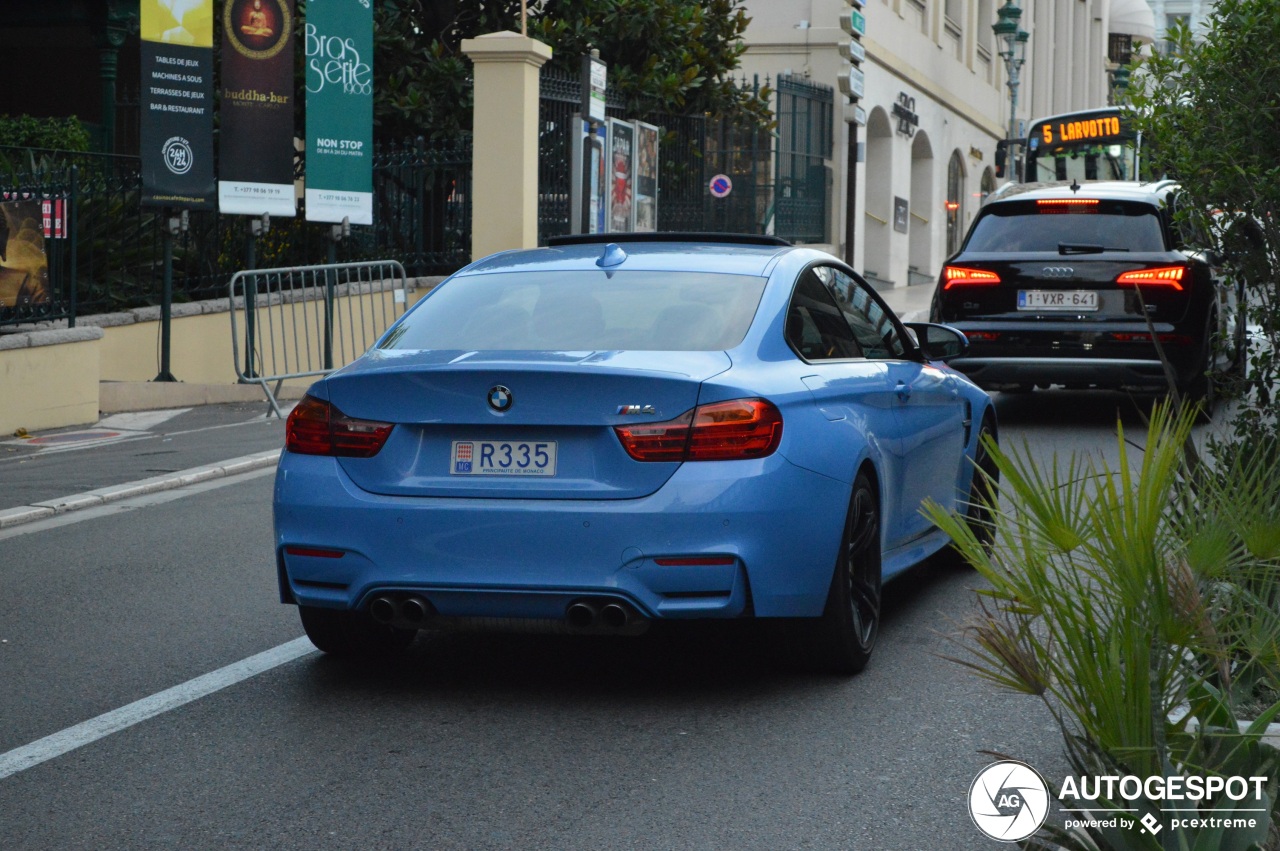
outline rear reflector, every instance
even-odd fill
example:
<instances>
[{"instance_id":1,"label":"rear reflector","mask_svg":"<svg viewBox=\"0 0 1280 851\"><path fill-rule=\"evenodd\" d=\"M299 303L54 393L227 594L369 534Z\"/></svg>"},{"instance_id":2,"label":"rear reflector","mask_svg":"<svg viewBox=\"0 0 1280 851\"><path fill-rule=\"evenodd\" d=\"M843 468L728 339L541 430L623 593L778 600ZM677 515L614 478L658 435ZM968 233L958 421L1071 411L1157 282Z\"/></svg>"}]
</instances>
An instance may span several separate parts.
<instances>
[{"instance_id":1,"label":"rear reflector","mask_svg":"<svg viewBox=\"0 0 1280 851\"><path fill-rule=\"evenodd\" d=\"M331 404L307 395L300 401L289 415L286 426L286 449L293 453L347 457L372 457L380 451L394 427L391 423L355 419L348 417Z\"/></svg>"},{"instance_id":2,"label":"rear reflector","mask_svg":"<svg viewBox=\"0 0 1280 851\"><path fill-rule=\"evenodd\" d=\"M944 266L944 290L950 289L954 286L969 286L998 285L1001 281L999 275L991 271L951 266Z\"/></svg>"},{"instance_id":3,"label":"rear reflector","mask_svg":"<svg viewBox=\"0 0 1280 851\"><path fill-rule=\"evenodd\" d=\"M1187 268L1180 265L1175 266L1135 270L1123 273L1116 278L1116 284L1121 285L1133 285L1169 287L1179 291L1183 289L1181 282L1186 274Z\"/></svg>"},{"instance_id":4,"label":"rear reflector","mask_svg":"<svg viewBox=\"0 0 1280 851\"><path fill-rule=\"evenodd\" d=\"M345 555L344 551L298 546L286 546L285 551L286 555L322 558L341 558Z\"/></svg>"},{"instance_id":5,"label":"rear reflector","mask_svg":"<svg viewBox=\"0 0 1280 851\"><path fill-rule=\"evenodd\" d=\"M1151 342L1152 338L1149 333L1137 332L1113 332L1109 335L1117 342L1131 342L1136 343ZM1166 333L1157 334L1156 338L1161 344L1182 345L1191 345L1195 342L1189 335Z\"/></svg>"},{"instance_id":6,"label":"rear reflector","mask_svg":"<svg viewBox=\"0 0 1280 851\"><path fill-rule=\"evenodd\" d=\"M763 399L740 399L700 406L672 420L635 426L615 426L615 431L624 448L633 459L640 461L695 461L748 459L764 457L775 451L781 440L783 424L781 414L773 404Z\"/></svg>"}]
</instances>

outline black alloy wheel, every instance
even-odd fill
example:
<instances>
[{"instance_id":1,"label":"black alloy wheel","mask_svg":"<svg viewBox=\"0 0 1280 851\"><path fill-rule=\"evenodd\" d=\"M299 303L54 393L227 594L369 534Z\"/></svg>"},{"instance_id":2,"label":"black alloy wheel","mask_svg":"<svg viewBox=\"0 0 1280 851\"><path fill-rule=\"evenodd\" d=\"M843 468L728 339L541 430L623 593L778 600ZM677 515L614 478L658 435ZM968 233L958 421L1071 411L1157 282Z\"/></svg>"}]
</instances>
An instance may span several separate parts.
<instances>
[{"instance_id":1,"label":"black alloy wheel","mask_svg":"<svg viewBox=\"0 0 1280 851\"><path fill-rule=\"evenodd\" d=\"M298 605L299 615L307 636L318 649L328 654L341 657L370 659L394 655L408 647L416 637L417 631L379 624L365 612L323 608Z\"/></svg>"},{"instance_id":2,"label":"black alloy wheel","mask_svg":"<svg viewBox=\"0 0 1280 851\"><path fill-rule=\"evenodd\" d=\"M872 654L879 632L881 612L881 548L878 500L867 474L860 472L855 480L833 576L823 614L816 622L810 623L810 657L819 667L835 673L854 674L864 669Z\"/></svg>"}]
</instances>

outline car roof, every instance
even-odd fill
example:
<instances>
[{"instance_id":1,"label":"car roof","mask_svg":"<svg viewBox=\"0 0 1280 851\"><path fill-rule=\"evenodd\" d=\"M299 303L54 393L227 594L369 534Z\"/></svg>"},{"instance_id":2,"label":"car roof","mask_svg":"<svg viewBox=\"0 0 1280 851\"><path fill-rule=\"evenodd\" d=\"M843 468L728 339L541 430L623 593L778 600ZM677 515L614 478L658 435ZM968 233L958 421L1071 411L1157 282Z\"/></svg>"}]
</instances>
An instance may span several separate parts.
<instances>
[{"instance_id":1,"label":"car roof","mask_svg":"<svg viewBox=\"0 0 1280 851\"><path fill-rule=\"evenodd\" d=\"M1159 205L1163 204L1169 193L1179 186L1172 179L1153 182L1118 181L1088 181L1084 183L1063 181L1015 184L1003 190L998 198L990 198L985 206L999 205L1007 202L1046 199L1068 199L1078 197L1146 202Z\"/></svg>"},{"instance_id":2,"label":"car roof","mask_svg":"<svg viewBox=\"0 0 1280 851\"><path fill-rule=\"evenodd\" d=\"M674 234L669 236L648 234L641 235L615 234L608 240L589 238L579 241L561 241L547 247L506 251L479 260L459 272L459 275L560 270L653 271L696 271L759 276L766 275L778 258L798 249L781 240L764 240L702 239L692 235ZM596 262L619 248L623 255L614 254L612 260L622 260L603 266Z\"/></svg>"}]
</instances>

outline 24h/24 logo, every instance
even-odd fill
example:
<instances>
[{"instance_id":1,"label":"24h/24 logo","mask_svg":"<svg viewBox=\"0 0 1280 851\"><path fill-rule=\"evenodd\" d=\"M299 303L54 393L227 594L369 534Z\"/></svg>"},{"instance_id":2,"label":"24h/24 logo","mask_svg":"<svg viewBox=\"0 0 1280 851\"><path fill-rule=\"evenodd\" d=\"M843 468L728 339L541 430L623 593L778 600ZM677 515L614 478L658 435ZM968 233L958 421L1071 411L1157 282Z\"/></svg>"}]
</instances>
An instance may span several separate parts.
<instances>
[{"instance_id":1,"label":"24h/24 logo","mask_svg":"<svg viewBox=\"0 0 1280 851\"><path fill-rule=\"evenodd\" d=\"M979 772L971 785L968 800L970 814L977 828L992 839L1007 842L1017 842L1034 834L1045 822L1049 808L1049 796L1047 784L1039 773L1024 763L1013 761L995 762Z\"/></svg>"},{"instance_id":2,"label":"24h/24 logo","mask_svg":"<svg viewBox=\"0 0 1280 851\"><path fill-rule=\"evenodd\" d=\"M192 149L186 138L174 136L168 139L162 147L162 154L166 166L172 173L180 175L188 172L192 168L194 158Z\"/></svg>"}]
</instances>

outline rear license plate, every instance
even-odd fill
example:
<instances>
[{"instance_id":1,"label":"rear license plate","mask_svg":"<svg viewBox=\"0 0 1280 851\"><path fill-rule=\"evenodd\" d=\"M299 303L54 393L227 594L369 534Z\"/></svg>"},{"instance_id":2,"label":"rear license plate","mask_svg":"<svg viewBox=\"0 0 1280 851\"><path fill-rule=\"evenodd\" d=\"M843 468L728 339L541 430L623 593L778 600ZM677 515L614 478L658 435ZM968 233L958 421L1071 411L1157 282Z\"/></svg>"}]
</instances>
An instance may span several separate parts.
<instances>
[{"instance_id":1,"label":"rear license plate","mask_svg":"<svg viewBox=\"0 0 1280 851\"><path fill-rule=\"evenodd\" d=\"M1098 310L1098 292L1090 290L1055 291L1019 290L1017 306L1018 310L1055 310L1072 311L1076 310L1093 311Z\"/></svg>"},{"instance_id":2,"label":"rear license plate","mask_svg":"<svg viewBox=\"0 0 1280 851\"><path fill-rule=\"evenodd\" d=\"M557 443L553 441L532 442L467 440L452 442L450 474L457 475L537 476L552 477L556 475Z\"/></svg>"}]
</instances>

